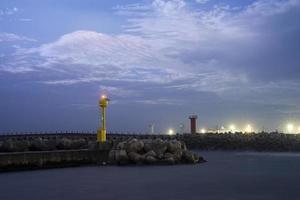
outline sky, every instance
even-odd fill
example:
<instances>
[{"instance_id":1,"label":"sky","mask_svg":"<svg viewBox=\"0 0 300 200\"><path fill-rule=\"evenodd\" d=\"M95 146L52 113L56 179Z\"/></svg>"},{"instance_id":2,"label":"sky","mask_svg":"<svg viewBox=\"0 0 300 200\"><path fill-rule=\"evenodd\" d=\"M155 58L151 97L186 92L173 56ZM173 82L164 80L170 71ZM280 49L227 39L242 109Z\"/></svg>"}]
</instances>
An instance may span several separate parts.
<instances>
[{"instance_id":1,"label":"sky","mask_svg":"<svg viewBox=\"0 0 300 200\"><path fill-rule=\"evenodd\" d=\"M288 122L300 125L300 0L142 0L113 0L109 1L83 0L0 0L0 132L77 131L95 131L99 125L100 116L98 104L99 97L104 93L111 99L107 112L108 132L147 132L151 123L155 123L155 130L162 133L171 128L178 130L181 123L185 125L185 131L189 131L189 115L198 114L198 128L209 128L234 124L240 129L249 123L258 130L282 130Z\"/></svg>"}]
</instances>

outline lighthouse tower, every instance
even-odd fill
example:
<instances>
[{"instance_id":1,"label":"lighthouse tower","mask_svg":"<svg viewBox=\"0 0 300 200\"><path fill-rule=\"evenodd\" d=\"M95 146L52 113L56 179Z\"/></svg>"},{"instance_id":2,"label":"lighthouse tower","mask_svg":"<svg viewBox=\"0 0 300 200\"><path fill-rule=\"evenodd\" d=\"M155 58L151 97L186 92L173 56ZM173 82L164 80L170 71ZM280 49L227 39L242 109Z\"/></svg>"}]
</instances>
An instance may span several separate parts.
<instances>
[{"instance_id":1,"label":"lighthouse tower","mask_svg":"<svg viewBox=\"0 0 300 200\"><path fill-rule=\"evenodd\" d=\"M191 131L190 129L191 134L196 134L197 127L196 123L197 117L197 115L192 115L189 117L190 121L190 127Z\"/></svg>"},{"instance_id":2,"label":"lighthouse tower","mask_svg":"<svg viewBox=\"0 0 300 200\"><path fill-rule=\"evenodd\" d=\"M102 113L101 124L102 124L101 128L98 129L97 134L97 142L106 142L106 108L110 99L109 99L104 95L102 95L99 101L99 105L101 109Z\"/></svg>"}]
</instances>

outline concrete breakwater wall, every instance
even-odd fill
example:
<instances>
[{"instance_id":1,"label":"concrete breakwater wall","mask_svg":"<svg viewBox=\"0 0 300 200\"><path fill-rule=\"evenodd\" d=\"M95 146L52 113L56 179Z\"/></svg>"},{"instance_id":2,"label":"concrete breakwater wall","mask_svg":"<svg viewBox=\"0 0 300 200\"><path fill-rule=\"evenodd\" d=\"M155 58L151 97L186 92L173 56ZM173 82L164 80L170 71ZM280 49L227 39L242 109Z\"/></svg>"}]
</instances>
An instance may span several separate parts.
<instances>
[{"instance_id":1,"label":"concrete breakwater wall","mask_svg":"<svg viewBox=\"0 0 300 200\"><path fill-rule=\"evenodd\" d=\"M300 135L294 134L266 133L250 134L234 133L230 133L216 134L218 133L171 135L173 136L163 135L131 134L120 134L112 133L107 135L107 139L114 144L131 138L144 139L153 139L160 138L164 140L170 140L175 139L180 141L184 141L188 148L203 150L242 150L265 151L300 151ZM96 134L88 133L56 133L52 134L32 134L10 135L0 135L0 152L33 151L67 150L76 149L87 149L96 139Z\"/></svg>"},{"instance_id":2,"label":"concrete breakwater wall","mask_svg":"<svg viewBox=\"0 0 300 200\"><path fill-rule=\"evenodd\" d=\"M219 134L216 133L212 134L206 134L190 135L186 137L180 137L181 140L185 142L188 147L192 149L207 150L228 150L251 151L289 151L300 152L300 135L296 134L288 134L270 133L248 134L237 133L235 134Z\"/></svg>"},{"instance_id":3,"label":"concrete breakwater wall","mask_svg":"<svg viewBox=\"0 0 300 200\"><path fill-rule=\"evenodd\" d=\"M24 152L4 153L0 153L0 171L12 171L26 169L36 169L47 168L62 167L73 166L88 165L101 164L107 161L108 157L109 149L103 149L101 150L69 150L53 151L31 152Z\"/></svg>"}]
</instances>

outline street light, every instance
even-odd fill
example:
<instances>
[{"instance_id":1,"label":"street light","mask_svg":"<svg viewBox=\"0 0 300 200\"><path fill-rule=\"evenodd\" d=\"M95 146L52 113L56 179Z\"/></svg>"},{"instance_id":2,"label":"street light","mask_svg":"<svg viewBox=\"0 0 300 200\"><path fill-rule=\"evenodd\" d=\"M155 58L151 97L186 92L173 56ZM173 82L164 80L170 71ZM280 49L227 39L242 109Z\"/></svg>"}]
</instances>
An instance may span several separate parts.
<instances>
[{"instance_id":1,"label":"street light","mask_svg":"<svg viewBox=\"0 0 300 200\"><path fill-rule=\"evenodd\" d=\"M219 132L224 133L225 131L225 127L223 126L222 125L220 130L222 130Z\"/></svg>"},{"instance_id":2,"label":"street light","mask_svg":"<svg viewBox=\"0 0 300 200\"><path fill-rule=\"evenodd\" d=\"M230 132L234 132L236 128L234 124L231 124L229 127Z\"/></svg>"},{"instance_id":3,"label":"street light","mask_svg":"<svg viewBox=\"0 0 300 200\"><path fill-rule=\"evenodd\" d=\"M294 125L290 123L288 124L287 125L286 130L287 128L287 133L293 133L294 129Z\"/></svg>"},{"instance_id":4,"label":"street light","mask_svg":"<svg viewBox=\"0 0 300 200\"><path fill-rule=\"evenodd\" d=\"M169 135L174 135L174 130L173 129L169 129L167 133Z\"/></svg>"},{"instance_id":5,"label":"street light","mask_svg":"<svg viewBox=\"0 0 300 200\"><path fill-rule=\"evenodd\" d=\"M252 126L249 124L247 125L246 126L245 131L246 133L250 133L253 132Z\"/></svg>"}]
</instances>

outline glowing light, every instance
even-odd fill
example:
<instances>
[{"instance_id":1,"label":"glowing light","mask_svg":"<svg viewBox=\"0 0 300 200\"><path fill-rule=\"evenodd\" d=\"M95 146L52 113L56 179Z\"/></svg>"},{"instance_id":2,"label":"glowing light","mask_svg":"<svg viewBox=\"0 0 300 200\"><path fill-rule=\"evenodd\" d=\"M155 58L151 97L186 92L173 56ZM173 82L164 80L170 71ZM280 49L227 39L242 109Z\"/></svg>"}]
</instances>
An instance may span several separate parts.
<instances>
[{"instance_id":1,"label":"glowing light","mask_svg":"<svg viewBox=\"0 0 300 200\"><path fill-rule=\"evenodd\" d=\"M245 131L246 133L250 133L253 132L252 126L249 124L247 126L246 124Z\"/></svg>"},{"instance_id":2,"label":"glowing light","mask_svg":"<svg viewBox=\"0 0 300 200\"><path fill-rule=\"evenodd\" d=\"M206 133L206 130L205 129L201 129L200 132L204 134Z\"/></svg>"},{"instance_id":3,"label":"glowing light","mask_svg":"<svg viewBox=\"0 0 300 200\"><path fill-rule=\"evenodd\" d=\"M236 128L234 124L231 124L229 127L230 132L231 131L235 131Z\"/></svg>"},{"instance_id":4,"label":"glowing light","mask_svg":"<svg viewBox=\"0 0 300 200\"><path fill-rule=\"evenodd\" d=\"M169 129L167 133L169 135L174 135L174 130L173 129Z\"/></svg>"},{"instance_id":5,"label":"glowing light","mask_svg":"<svg viewBox=\"0 0 300 200\"><path fill-rule=\"evenodd\" d=\"M286 128L288 133L293 133L294 129L294 125L290 123L288 124L287 124Z\"/></svg>"},{"instance_id":6,"label":"glowing light","mask_svg":"<svg viewBox=\"0 0 300 200\"><path fill-rule=\"evenodd\" d=\"M223 126L221 126L220 130L217 132L222 133L226 132L225 127Z\"/></svg>"},{"instance_id":7,"label":"glowing light","mask_svg":"<svg viewBox=\"0 0 300 200\"><path fill-rule=\"evenodd\" d=\"M101 95L101 99L106 99L108 97L105 95Z\"/></svg>"}]
</instances>

